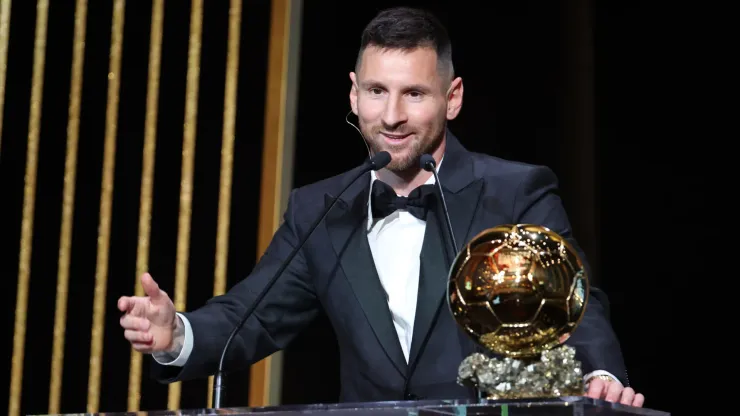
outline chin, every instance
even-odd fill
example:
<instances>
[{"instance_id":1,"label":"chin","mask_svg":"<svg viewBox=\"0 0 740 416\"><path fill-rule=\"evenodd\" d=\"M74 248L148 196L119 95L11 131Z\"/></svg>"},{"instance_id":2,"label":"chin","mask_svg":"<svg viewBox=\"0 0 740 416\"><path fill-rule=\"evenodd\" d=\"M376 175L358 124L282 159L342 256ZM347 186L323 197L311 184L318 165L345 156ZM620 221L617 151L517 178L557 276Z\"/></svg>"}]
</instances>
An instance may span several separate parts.
<instances>
[{"instance_id":1,"label":"chin","mask_svg":"<svg viewBox=\"0 0 740 416\"><path fill-rule=\"evenodd\" d=\"M398 146L390 146L386 143L383 143L378 146L373 146L375 153L386 151L391 155L391 163L385 168L391 171L397 172L402 171L406 171L415 166L418 166L418 161L413 159L418 159L421 155L418 150L412 143L408 143Z\"/></svg>"},{"instance_id":2,"label":"chin","mask_svg":"<svg viewBox=\"0 0 740 416\"><path fill-rule=\"evenodd\" d=\"M388 170L399 173L408 171L414 168L419 166L418 161L414 160L413 156L406 152L402 154L398 155L391 152L392 161L387 167Z\"/></svg>"}]
</instances>

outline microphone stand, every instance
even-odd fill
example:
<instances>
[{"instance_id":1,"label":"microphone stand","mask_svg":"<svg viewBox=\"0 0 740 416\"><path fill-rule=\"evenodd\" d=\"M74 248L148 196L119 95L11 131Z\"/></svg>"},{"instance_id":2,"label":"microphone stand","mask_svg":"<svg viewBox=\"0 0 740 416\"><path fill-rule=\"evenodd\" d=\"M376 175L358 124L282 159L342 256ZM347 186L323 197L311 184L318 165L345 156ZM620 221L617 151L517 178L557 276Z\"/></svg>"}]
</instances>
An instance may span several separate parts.
<instances>
[{"instance_id":1,"label":"microphone stand","mask_svg":"<svg viewBox=\"0 0 740 416\"><path fill-rule=\"evenodd\" d=\"M269 291L318 226L321 223L342 194L358 179L370 170L379 170L386 166L391 160L389 152L380 152L363 165L358 173L352 179L332 201L330 205L324 210L323 214L314 221L309 230L291 252L246 311L237 325L232 331L229 336L222 351L217 372L215 376L213 387L213 409L219 409L221 405L222 394L225 389L225 385L223 381L223 373L225 358L232 341L238 332L256 309Z\"/></svg>"},{"instance_id":2,"label":"microphone stand","mask_svg":"<svg viewBox=\"0 0 740 416\"><path fill-rule=\"evenodd\" d=\"M432 156L428 154L421 155L420 161L421 167L425 170L433 173L437 189L439 193L446 221L448 232L451 239L454 257L458 254L458 248L453 231L446 203L436 167L436 162ZM478 400L483 400L483 395L481 389L475 388L476 395ZM479 349L478 345L475 349Z\"/></svg>"},{"instance_id":3,"label":"microphone stand","mask_svg":"<svg viewBox=\"0 0 740 416\"><path fill-rule=\"evenodd\" d=\"M448 210L436 167L436 162L432 156L428 154L424 154L420 159L420 162L423 169L433 173L435 180L436 186L440 196L446 221L447 228L452 242L453 256L457 256L458 249L450 219Z\"/></svg>"}]
</instances>

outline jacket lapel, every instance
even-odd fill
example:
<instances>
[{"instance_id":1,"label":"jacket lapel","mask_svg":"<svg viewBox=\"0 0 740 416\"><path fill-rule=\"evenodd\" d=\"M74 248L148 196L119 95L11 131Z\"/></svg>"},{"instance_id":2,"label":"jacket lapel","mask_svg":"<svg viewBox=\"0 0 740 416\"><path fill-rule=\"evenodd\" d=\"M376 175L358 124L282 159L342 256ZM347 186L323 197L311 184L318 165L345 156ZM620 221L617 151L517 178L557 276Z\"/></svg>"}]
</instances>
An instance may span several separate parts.
<instances>
[{"instance_id":1,"label":"jacket lapel","mask_svg":"<svg viewBox=\"0 0 740 416\"><path fill-rule=\"evenodd\" d=\"M366 178L360 178L355 185L348 189L345 197L340 200L327 216L326 223L331 242L340 262L341 267L378 340L388 357L402 376L406 377L407 366L387 302L387 294L382 286L376 270L366 233L369 186L369 173ZM328 195L326 199L327 204L331 201L332 197Z\"/></svg>"},{"instance_id":2,"label":"jacket lapel","mask_svg":"<svg viewBox=\"0 0 740 416\"><path fill-rule=\"evenodd\" d=\"M455 256L471 237L470 231L483 189L483 179L476 178L474 161L470 154L448 130L447 145L443 165L439 174L453 230L458 247L452 253L451 240L447 228L441 201L436 194L428 217L420 261L420 278L416 313L409 362L407 366L387 302L387 295L380 282L369 245L366 230L370 177L369 173L349 188L327 216L326 224L330 239L344 273L378 340L388 357L402 376L410 378L418 360L422 353L435 321L446 302L446 293L448 274ZM333 198L327 194L326 201L327 205Z\"/></svg>"},{"instance_id":3,"label":"jacket lapel","mask_svg":"<svg viewBox=\"0 0 740 416\"><path fill-rule=\"evenodd\" d=\"M409 357L409 366L413 371L419 352L424 348L429 330L439 310L440 302L444 299L441 295L446 287L446 272L448 268L450 253L449 247L439 226L444 226L444 222L439 221L440 217L434 206L428 213L426 219L426 226L420 259L420 268L418 294L412 341Z\"/></svg>"},{"instance_id":4,"label":"jacket lapel","mask_svg":"<svg viewBox=\"0 0 740 416\"><path fill-rule=\"evenodd\" d=\"M426 230L421 255L419 291L409 363L409 378L413 371L429 337L431 330L438 315L442 311L442 307L447 302L446 298L448 275L455 256L470 238L469 234L483 189L483 179L475 179L474 166L469 154L460 144L448 130L447 147L444 161L439 174L457 246L452 252L452 242L447 227L441 200L436 194L430 211L427 216Z\"/></svg>"}]
</instances>

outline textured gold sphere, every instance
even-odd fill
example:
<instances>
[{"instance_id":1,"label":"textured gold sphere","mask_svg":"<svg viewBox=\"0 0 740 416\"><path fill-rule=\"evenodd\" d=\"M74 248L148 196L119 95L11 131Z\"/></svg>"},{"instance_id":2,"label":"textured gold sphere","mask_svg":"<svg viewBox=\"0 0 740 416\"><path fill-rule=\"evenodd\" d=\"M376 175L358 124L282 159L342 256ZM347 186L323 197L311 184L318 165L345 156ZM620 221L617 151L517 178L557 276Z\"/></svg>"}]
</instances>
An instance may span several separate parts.
<instances>
[{"instance_id":1,"label":"textured gold sphere","mask_svg":"<svg viewBox=\"0 0 740 416\"><path fill-rule=\"evenodd\" d=\"M584 265L576 250L561 236L545 227L525 224L499 226L483 231L470 241L457 256L450 271L448 286L448 304L457 323L476 341L494 353L514 358L534 357L565 342L579 324L585 310L589 289L588 279Z\"/></svg>"}]
</instances>

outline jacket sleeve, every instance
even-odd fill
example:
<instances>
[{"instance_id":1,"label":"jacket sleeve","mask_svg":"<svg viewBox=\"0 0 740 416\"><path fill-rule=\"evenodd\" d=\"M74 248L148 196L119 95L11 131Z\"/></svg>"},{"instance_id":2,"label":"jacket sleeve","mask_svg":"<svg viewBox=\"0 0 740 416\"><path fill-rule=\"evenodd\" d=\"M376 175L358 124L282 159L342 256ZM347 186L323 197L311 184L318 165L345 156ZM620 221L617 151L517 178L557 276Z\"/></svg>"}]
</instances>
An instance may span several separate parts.
<instances>
[{"instance_id":1,"label":"jacket sleeve","mask_svg":"<svg viewBox=\"0 0 740 416\"><path fill-rule=\"evenodd\" d=\"M584 374L599 370L606 371L616 376L624 386L628 386L627 374L620 345L609 320L609 309L607 295L598 288L590 285L589 298L583 318L567 343L576 349L576 357L582 364ZM535 224L545 226L565 238L575 249L583 261L588 275L592 276L590 267L583 251L573 236L570 223L558 193L558 182L556 176L548 167L535 167L527 173L518 188L513 209L513 217L517 223Z\"/></svg>"},{"instance_id":2,"label":"jacket sleeve","mask_svg":"<svg viewBox=\"0 0 740 416\"><path fill-rule=\"evenodd\" d=\"M191 312L182 313L191 324L194 344L190 355L183 367L159 365L155 360L151 360L152 377L163 383L207 377L217 372L222 350L233 328L239 323L247 309L256 299L300 241L295 221L296 191L292 191L283 222L274 235L267 249L257 263L252 273L223 295L212 298L203 306ZM252 364L287 346L319 313L319 305L302 249L295 256L232 341L224 363L224 371L244 370Z\"/></svg>"}]
</instances>

